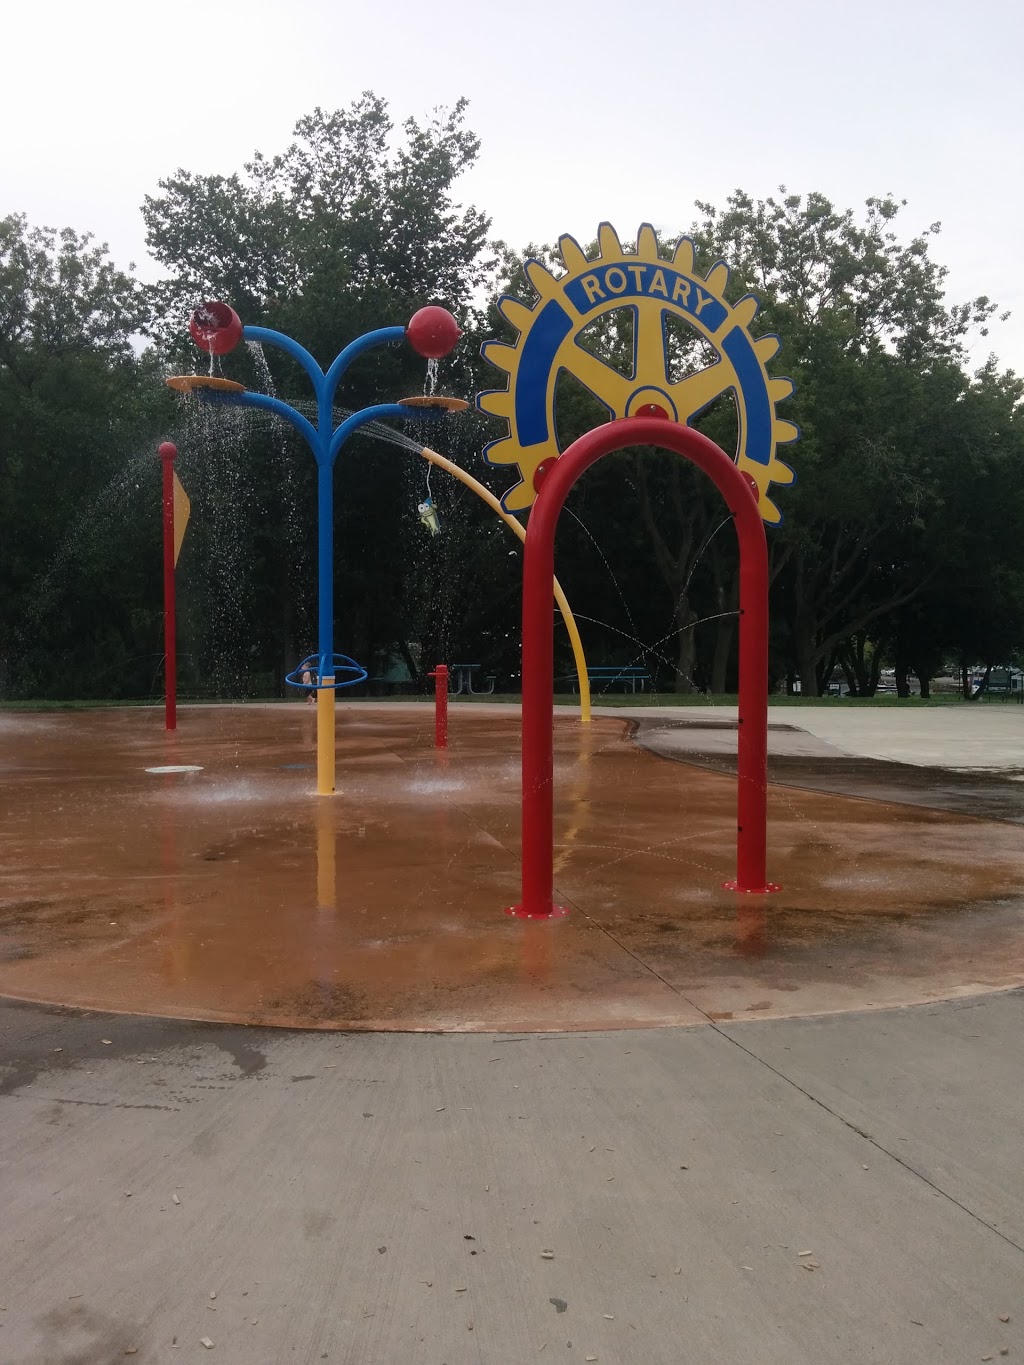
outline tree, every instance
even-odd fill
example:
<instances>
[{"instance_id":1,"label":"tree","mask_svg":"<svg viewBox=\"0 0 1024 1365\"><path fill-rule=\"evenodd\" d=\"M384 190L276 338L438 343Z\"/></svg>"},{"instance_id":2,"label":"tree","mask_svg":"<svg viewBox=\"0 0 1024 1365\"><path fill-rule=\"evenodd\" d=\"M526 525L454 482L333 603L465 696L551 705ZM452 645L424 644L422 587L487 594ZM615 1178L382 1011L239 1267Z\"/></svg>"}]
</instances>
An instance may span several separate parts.
<instances>
[{"instance_id":1,"label":"tree","mask_svg":"<svg viewBox=\"0 0 1024 1365\"><path fill-rule=\"evenodd\" d=\"M113 674L104 685L114 692L151 676L158 621L145 550L146 529L141 518L130 516L137 480L125 478L119 507L103 494L121 481L129 457L163 404L152 355L137 355L132 340L146 318L139 288L131 275L116 268L90 235L30 226L22 214L0 219L0 474L0 498L5 510L5 529L0 550L0 668L12 689L87 693L101 669Z\"/></svg>"},{"instance_id":2,"label":"tree","mask_svg":"<svg viewBox=\"0 0 1024 1365\"><path fill-rule=\"evenodd\" d=\"M1017 552L1017 538L1024 516L1024 382L1011 373L1000 373L993 358L970 380L965 379L955 402L948 404L933 435L934 447L945 446L947 471L941 489L943 504L933 523L937 531L929 551L933 575L912 612L901 613L896 622L894 645L898 675L910 666L925 686L944 653L954 656L966 699L975 695L969 683L970 669L979 664L990 673L992 666L1009 662L1024 642L1024 574Z\"/></svg>"},{"instance_id":3,"label":"tree","mask_svg":"<svg viewBox=\"0 0 1024 1365\"><path fill-rule=\"evenodd\" d=\"M179 340L190 309L204 296L230 300L245 321L276 327L300 339L316 354L329 359L356 334L369 328L407 321L411 310L433 300L464 309L473 290L485 281L492 262L486 250L489 221L477 208L457 208L451 197L452 184L475 162L480 142L464 125L467 101L435 111L425 125L407 118L399 140L385 100L367 91L348 108L328 113L318 107L294 126L295 142L274 157L257 151L240 174L199 176L182 169L159 183L163 194L146 198L143 211L149 248L170 276L152 292L156 312L173 339Z\"/></svg>"},{"instance_id":4,"label":"tree","mask_svg":"<svg viewBox=\"0 0 1024 1365\"><path fill-rule=\"evenodd\" d=\"M325 364L357 335L382 326L405 323L416 308L437 301L471 321L471 297L491 269L485 214L455 205L452 186L477 157L478 140L465 126L466 101L395 129L385 101L368 92L346 109L327 112L319 108L296 124L293 143L279 155L256 152L240 173L200 176L183 169L161 183L161 194L146 199L147 241L169 277L151 293L157 333L193 365L197 356L182 341L188 311L203 297L224 298L244 320L293 335ZM417 631L411 604L422 601L418 567L408 548L415 502L402 467L409 457L361 439L344 448L336 474L336 595L340 646L371 659ZM241 534L248 547L247 597L237 616L238 649L247 636L260 671L282 673L291 655L312 647L308 628L295 621L294 603L303 590L289 545L288 504L282 496L279 451L282 438L301 470L297 480L302 516L311 526L312 460L297 437L273 435L265 428L243 435L233 451L251 483ZM336 400L352 409L423 390L423 362L406 347L370 353L347 374ZM308 384L291 362L268 347L259 387L269 382L289 401L308 401ZM249 358L242 353L225 361L232 374L247 379ZM469 384L463 361L445 362L457 386ZM313 563L307 534L306 564Z\"/></svg>"},{"instance_id":5,"label":"tree","mask_svg":"<svg viewBox=\"0 0 1024 1365\"><path fill-rule=\"evenodd\" d=\"M869 199L862 223L820 194L779 198L756 201L738 190L722 212L707 204L694 236L705 251L730 261L733 291L753 290L764 302L759 321L783 337L786 368L797 384L785 414L801 426L802 440L791 452L799 483L784 494L786 525L771 536L776 597L787 617L796 670L805 693L817 694L837 651L920 593L935 570L927 551L929 529L941 514L950 448L936 449L933 434L963 389L966 340L973 328L984 334L995 307L987 297L948 306L943 295L946 271L929 257L938 224L903 244L892 227L903 205L891 197Z\"/></svg>"}]
</instances>

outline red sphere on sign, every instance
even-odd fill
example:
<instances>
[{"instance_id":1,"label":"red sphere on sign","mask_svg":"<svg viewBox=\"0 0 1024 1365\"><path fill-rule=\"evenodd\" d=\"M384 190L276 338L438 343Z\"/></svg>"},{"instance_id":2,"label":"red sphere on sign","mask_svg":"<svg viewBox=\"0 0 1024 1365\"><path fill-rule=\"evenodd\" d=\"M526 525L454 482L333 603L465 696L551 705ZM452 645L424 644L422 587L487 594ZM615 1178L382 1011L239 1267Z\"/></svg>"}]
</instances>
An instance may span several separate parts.
<instances>
[{"instance_id":1,"label":"red sphere on sign","mask_svg":"<svg viewBox=\"0 0 1024 1365\"><path fill-rule=\"evenodd\" d=\"M533 483L534 491L539 493L541 487L544 481L557 460L558 456L550 456L541 461L538 465L533 476Z\"/></svg>"},{"instance_id":2,"label":"red sphere on sign","mask_svg":"<svg viewBox=\"0 0 1024 1365\"><path fill-rule=\"evenodd\" d=\"M161 459L172 459L176 458L178 452L176 446L170 442L162 442L158 448L158 454Z\"/></svg>"},{"instance_id":3,"label":"red sphere on sign","mask_svg":"<svg viewBox=\"0 0 1024 1365\"><path fill-rule=\"evenodd\" d=\"M208 301L200 304L194 309L189 321L189 331L196 345L209 354L223 355L234 349L242 337L243 325L234 310L224 303L213 301Z\"/></svg>"},{"instance_id":4,"label":"red sphere on sign","mask_svg":"<svg viewBox=\"0 0 1024 1365\"><path fill-rule=\"evenodd\" d=\"M454 317L444 308L431 305L418 310L406 326L406 336L410 344L417 353L429 359L436 359L448 354L456 345L462 334Z\"/></svg>"},{"instance_id":5,"label":"red sphere on sign","mask_svg":"<svg viewBox=\"0 0 1024 1365\"><path fill-rule=\"evenodd\" d=\"M652 417L664 419L668 419L669 415L665 408L656 403L652 402L640 406L633 415L637 417Z\"/></svg>"}]
</instances>

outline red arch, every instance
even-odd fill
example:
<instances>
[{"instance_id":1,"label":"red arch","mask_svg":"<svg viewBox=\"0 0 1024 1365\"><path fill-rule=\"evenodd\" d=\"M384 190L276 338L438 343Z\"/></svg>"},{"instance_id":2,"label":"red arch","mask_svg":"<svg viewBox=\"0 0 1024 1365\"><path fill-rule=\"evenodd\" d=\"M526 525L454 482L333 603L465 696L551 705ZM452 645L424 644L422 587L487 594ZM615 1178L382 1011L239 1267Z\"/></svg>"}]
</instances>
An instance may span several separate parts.
<instances>
[{"instance_id":1,"label":"red arch","mask_svg":"<svg viewBox=\"0 0 1024 1365\"><path fill-rule=\"evenodd\" d=\"M554 540L558 519L569 491L587 468L606 455L630 446L651 445L682 455L708 474L724 497L736 525L740 549L740 577L737 874L725 887L743 892L761 893L777 889L766 881L768 619L768 567L766 538L753 483L719 447L695 430L658 417L640 416L615 420L580 437L552 464L543 478L529 518L524 555L522 664L522 901L510 911L523 917L544 917L561 912L553 903L553 625L550 608L550 587L554 572Z\"/></svg>"}]
</instances>

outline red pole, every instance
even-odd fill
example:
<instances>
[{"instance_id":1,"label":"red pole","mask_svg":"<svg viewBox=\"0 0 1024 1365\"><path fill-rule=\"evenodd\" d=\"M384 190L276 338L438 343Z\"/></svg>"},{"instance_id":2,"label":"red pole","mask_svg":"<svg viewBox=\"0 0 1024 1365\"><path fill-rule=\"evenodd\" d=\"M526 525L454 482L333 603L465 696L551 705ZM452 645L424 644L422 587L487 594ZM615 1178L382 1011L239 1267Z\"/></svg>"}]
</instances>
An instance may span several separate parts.
<instances>
[{"instance_id":1,"label":"red pole","mask_svg":"<svg viewBox=\"0 0 1024 1365\"><path fill-rule=\"evenodd\" d=\"M165 442L160 445L158 452L162 465L163 547L165 640L165 730L172 731L176 729L176 616L174 548L174 484L173 463L177 455L175 444Z\"/></svg>"},{"instance_id":2,"label":"red pole","mask_svg":"<svg viewBox=\"0 0 1024 1365\"><path fill-rule=\"evenodd\" d=\"M448 669L446 665L440 663L428 676L435 678L435 749L446 749L448 745Z\"/></svg>"},{"instance_id":3,"label":"red pole","mask_svg":"<svg viewBox=\"0 0 1024 1365\"><path fill-rule=\"evenodd\" d=\"M553 904L553 626L548 598L554 570L554 538L559 516L569 491L587 468L605 455L626 447L649 444L685 456L710 476L724 497L736 524L741 556L740 572L737 877L728 887L743 892L765 892L776 888L766 882L767 716L768 647L768 562L764 528L748 478L718 446L696 431L653 415L615 420L582 436L535 481L539 493L530 514L524 553L522 666L522 902L509 911L522 917L542 918L566 912Z\"/></svg>"},{"instance_id":4,"label":"red pole","mask_svg":"<svg viewBox=\"0 0 1024 1365\"><path fill-rule=\"evenodd\" d=\"M737 743L737 878L724 884L727 889L748 893L761 893L779 890L778 886L766 881L768 613L768 573L767 548L763 524L758 510L756 486L748 479L749 497L740 504L743 514L731 504L740 547L739 592L739 681Z\"/></svg>"}]
</instances>

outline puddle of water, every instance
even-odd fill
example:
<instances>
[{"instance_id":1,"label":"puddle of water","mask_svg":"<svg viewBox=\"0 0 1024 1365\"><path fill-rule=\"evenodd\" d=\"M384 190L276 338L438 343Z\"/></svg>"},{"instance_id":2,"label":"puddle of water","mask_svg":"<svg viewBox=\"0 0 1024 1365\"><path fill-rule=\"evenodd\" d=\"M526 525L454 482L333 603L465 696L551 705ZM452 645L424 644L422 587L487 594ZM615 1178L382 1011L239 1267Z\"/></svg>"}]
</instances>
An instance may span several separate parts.
<instances>
[{"instance_id":1,"label":"puddle of water","mask_svg":"<svg viewBox=\"0 0 1024 1365\"><path fill-rule=\"evenodd\" d=\"M302 789L276 782L241 779L236 781L217 784L211 783L161 792L159 798L181 806L200 805L279 803L305 794Z\"/></svg>"},{"instance_id":2,"label":"puddle of water","mask_svg":"<svg viewBox=\"0 0 1024 1365\"><path fill-rule=\"evenodd\" d=\"M465 791L470 784L466 779L450 777L415 778L399 785L399 789L406 794L427 796L440 795Z\"/></svg>"}]
</instances>

